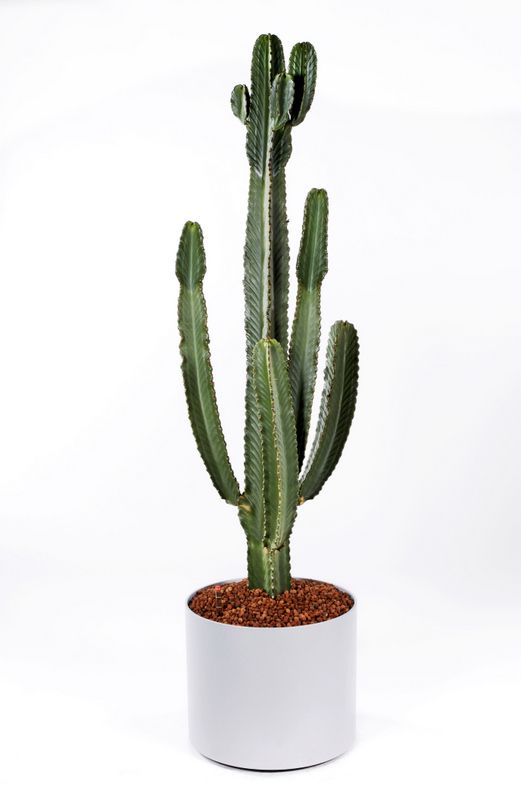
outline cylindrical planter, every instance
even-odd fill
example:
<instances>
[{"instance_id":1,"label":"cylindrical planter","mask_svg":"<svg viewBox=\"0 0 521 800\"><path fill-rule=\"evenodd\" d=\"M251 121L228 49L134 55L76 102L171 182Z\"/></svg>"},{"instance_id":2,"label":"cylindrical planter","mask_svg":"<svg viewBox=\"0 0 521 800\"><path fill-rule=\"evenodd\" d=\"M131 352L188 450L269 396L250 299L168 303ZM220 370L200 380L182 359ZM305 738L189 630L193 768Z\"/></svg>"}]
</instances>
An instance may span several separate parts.
<instances>
[{"instance_id":1,"label":"cylindrical planter","mask_svg":"<svg viewBox=\"0 0 521 800\"><path fill-rule=\"evenodd\" d=\"M331 759L345 752L353 743L355 731L356 603L347 613L328 621L293 627L271 628L238 626L208 620L191 611L188 604L192 596L187 601L186 614L189 729L190 741L200 753L211 759L232 766L260 770L286 770L314 765Z\"/></svg>"}]
</instances>

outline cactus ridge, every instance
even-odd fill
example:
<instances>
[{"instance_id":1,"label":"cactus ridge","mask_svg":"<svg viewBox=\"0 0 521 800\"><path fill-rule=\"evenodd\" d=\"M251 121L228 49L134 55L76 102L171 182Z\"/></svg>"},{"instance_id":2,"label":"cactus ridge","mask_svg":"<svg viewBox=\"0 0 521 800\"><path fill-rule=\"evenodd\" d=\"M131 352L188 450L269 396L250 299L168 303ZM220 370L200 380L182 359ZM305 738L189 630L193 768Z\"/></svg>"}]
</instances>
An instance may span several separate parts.
<instances>
[{"instance_id":1,"label":"cactus ridge","mask_svg":"<svg viewBox=\"0 0 521 800\"><path fill-rule=\"evenodd\" d=\"M290 588L290 537L299 504L318 495L338 462L350 429L356 402L358 379L358 338L355 328L348 322L335 322L330 331L319 417L313 443L300 479L299 473L305 460L315 386L321 324L321 286L328 269L327 245L328 199L324 189L311 189L306 200L301 238L296 267L297 296L288 349L289 252L285 169L292 152L292 130L305 120L314 99L317 71L317 54L309 42L298 43L292 48L286 71L282 41L270 33L257 38L252 55L250 88L240 83L233 88L230 100L232 112L246 127L246 152L250 170L244 256L244 277L246 356L246 385L244 445L244 489L241 493L230 463L220 420L211 367L206 307L202 286L206 266L201 228L197 223L187 222L182 232L176 264L180 288L178 312L184 382L190 421L200 454L220 496L238 507L239 519L246 535L249 585L275 596Z\"/></svg>"}]
</instances>

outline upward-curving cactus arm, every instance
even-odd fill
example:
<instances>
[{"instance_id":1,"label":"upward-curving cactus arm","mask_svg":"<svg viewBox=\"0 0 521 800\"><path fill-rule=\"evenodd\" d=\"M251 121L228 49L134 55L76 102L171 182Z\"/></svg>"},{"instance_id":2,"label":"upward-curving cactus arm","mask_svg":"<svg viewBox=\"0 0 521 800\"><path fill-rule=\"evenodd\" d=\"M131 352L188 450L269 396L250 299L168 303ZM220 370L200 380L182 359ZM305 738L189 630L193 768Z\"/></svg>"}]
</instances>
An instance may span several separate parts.
<instances>
[{"instance_id":1,"label":"upward-curving cactus arm","mask_svg":"<svg viewBox=\"0 0 521 800\"><path fill-rule=\"evenodd\" d=\"M288 71L293 76L295 84L295 91L294 102L292 110L293 125L297 125L301 123L309 110L313 100L315 89L317 73L317 58L315 48L308 42L303 42L295 45L292 49L289 60Z\"/></svg>"},{"instance_id":2,"label":"upward-curving cactus arm","mask_svg":"<svg viewBox=\"0 0 521 800\"><path fill-rule=\"evenodd\" d=\"M298 290L289 357L289 372L296 420L299 457L299 466L303 463L308 435L315 386L320 333L320 306L321 284L327 270L327 236L328 202L325 190L313 189L309 192L305 205L303 229L297 263Z\"/></svg>"},{"instance_id":3,"label":"upward-curving cactus arm","mask_svg":"<svg viewBox=\"0 0 521 800\"><path fill-rule=\"evenodd\" d=\"M357 333L353 325L347 322L339 321L332 326L329 337L323 391L316 434L311 452L301 481L300 492L302 499L307 500L317 495L333 471L340 457L348 435L355 409L358 383L358 359L359 349Z\"/></svg>"},{"instance_id":4,"label":"upward-curving cactus arm","mask_svg":"<svg viewBox=\"0 0 521 800\"><path fill-rule=\"evenodd\" d=\"M206 269L202 234L200 226L193 222L187 222L183 228L176 261L176 273L180 283L178 318L181 339L182 369L190 420L198 448L214 485L223 499L232 504L238 504L239 488L231 467L218 411L210 358L206 306L202 288L202 282Z\"/></svg>"},{"instance_id":5,"label":"upward-curving cactus arm","mask_svg":"<svg viewBox=\"0 0 521 800\"><path fill-rule=\"evenodd\" d=\"M232 91L230 100L233 113L242 123L246 123L249 112L250 99L248 89L245 85L236 85Z\"/></svg>"}]
</instances>

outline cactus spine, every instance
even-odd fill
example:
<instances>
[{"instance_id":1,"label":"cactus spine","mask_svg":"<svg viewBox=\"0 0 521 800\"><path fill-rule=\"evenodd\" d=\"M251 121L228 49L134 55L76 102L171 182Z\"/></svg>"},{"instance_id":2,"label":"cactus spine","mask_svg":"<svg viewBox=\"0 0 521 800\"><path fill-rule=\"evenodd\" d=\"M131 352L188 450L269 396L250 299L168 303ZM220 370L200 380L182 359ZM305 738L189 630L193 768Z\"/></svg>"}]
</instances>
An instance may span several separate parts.
<instances>
[{"instance_id":1,"label":"cactus spine","mask_svg":"<svg viewBox=\"0 0 521 800\"><path fill-rule=\"evenodd\" d=\"M231 94L232 113L246 126L246 149L250 171L244 266L245 324L246 337L245 482L242 494L231 466L219 416L211 369L206 309L201 283L206 269L201 228L188 221L183 229L175 267L180 284L178 316L181 339L182 368L189 414L197 445L212 481L223 499L237 506L247 541L249 586L276 596L290 587L289 541L298 505L318 494L338 462L348 434L355 408L358 376L358 340L355 328L348 322L336 322L330 332L322 398L317 429L306 465L299 479L305 456L315 384L320 332L320 295L322 281L327 271L327 234L328 202L325 190L312 189L306 200L303 229L297 263L297 300L288 354L288 310L289 254L286 203L285 167L292 152L291 129L302 122L310 108L315 90L317 60L313 46L306 42L293 46L286 73L282 44L275 35L260 35L253 48L250 91L245 85L236 85Z\"/></svg>"}]
</instances>

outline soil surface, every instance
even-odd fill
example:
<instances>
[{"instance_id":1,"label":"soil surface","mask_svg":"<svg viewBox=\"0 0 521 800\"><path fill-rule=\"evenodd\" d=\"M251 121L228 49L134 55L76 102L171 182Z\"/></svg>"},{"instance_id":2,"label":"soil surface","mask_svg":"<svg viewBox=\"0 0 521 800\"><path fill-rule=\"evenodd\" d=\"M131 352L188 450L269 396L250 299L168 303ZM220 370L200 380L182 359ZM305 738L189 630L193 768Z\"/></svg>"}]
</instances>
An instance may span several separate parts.
<instances>
[{"instance_id":1,"label":"soil surface","mask_svg":"<svg viewBox=\"0 0 521 800\"><path fill-rule=\"evenodd\" d=\"M192 611L208 619L229 624L254 627L284 627L304 625L330 620L347 612L352 608L354 602L350 595L331 584L305 579L291 579L291 589L273 599L261 589L249 590L247 580L230 583L216 584L205 588L196 593L189 604Z\"/></svg>"}]
</instances>

